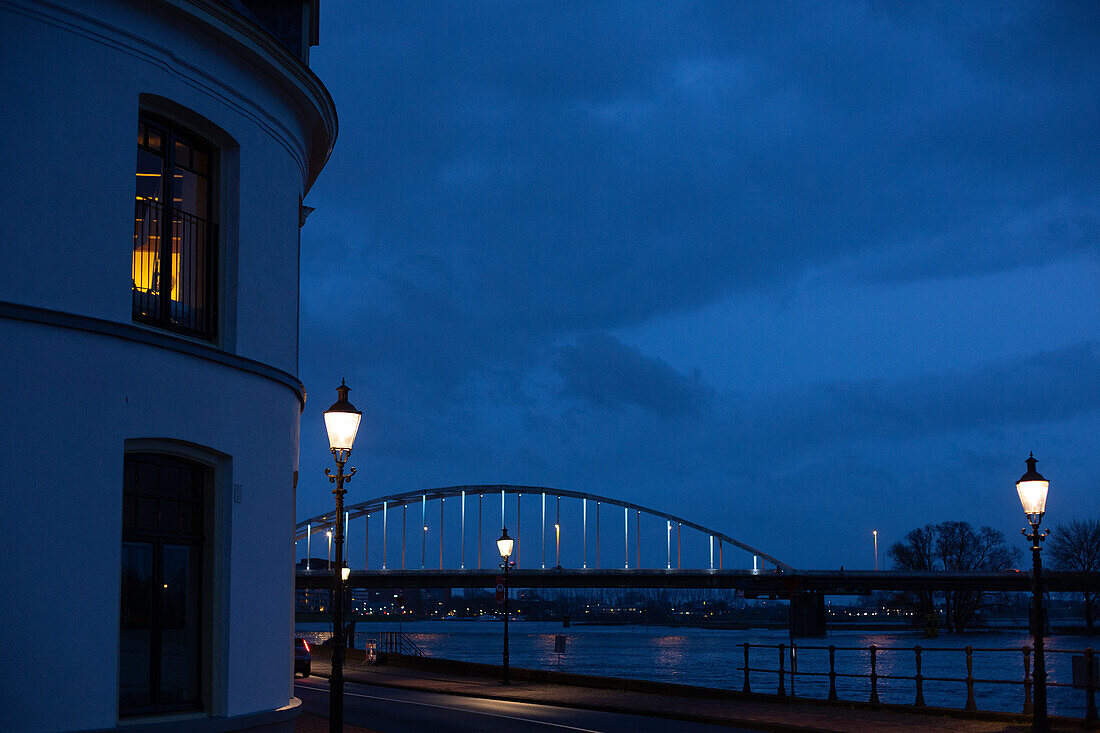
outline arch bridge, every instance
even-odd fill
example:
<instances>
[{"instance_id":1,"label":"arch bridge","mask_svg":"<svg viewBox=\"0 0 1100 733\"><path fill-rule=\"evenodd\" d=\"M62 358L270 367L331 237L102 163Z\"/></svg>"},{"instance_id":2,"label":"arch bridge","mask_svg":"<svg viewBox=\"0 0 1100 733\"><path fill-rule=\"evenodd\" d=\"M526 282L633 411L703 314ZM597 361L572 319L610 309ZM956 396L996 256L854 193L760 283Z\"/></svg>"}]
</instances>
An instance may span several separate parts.
<instances>
[{"instance_id":1,"label":"arch bridge","mask_svg":"<svg viewBox=\"0 0 1100 733\"><path fill-rule=\"evenodd\" d=\"M352 552L350 540L344 555L362 557L362 565L349 559L349 566L355 570L467 571L497 568L499 560L495 543L500 527L508 527L515 540L512 558L517 570L636 570L661 568L670 572L726 569L726 548L745 554L733 566L761 570L765 561L783 572L793 568L779 559L728 534L667 512L602 495L543 487L507 485L461 485L391 494L344 507L345 538L362 520L362 554ZM295 529L296 554L305 549L305 570L316 570L312 546L320 534L321 550L337 519L333 510L298 522ZM416 521L410 533L410 511ZM665 548L664 558L653 555Z\"/></svg>"},{"instance_id":2,"label":"arch bridge","mask_svg":"<svg viewBox=\"0 0 1100 733\"><path fill-rule=\"evenodd\" d=\"M491 588L498 583L499 559L495 542L502 525L514 535L512 582L513 588L692 588L735 589L746 596L790 599L790 624L794 635L819 635L825 632L824 595L861 595L877 590L909 591L950 590L1025 591L1030 587L1030 574L1018 572L979 573L797 570L775 557L728 534L671 513L596 494L543 487L504 485L467 485L390 494L345 507L344 523L351 588ZM332 589L331 540L326 551L325 540L338 518L332 511L300 521L295 528L296 554L306 551L295 575L298 589ZM1062 592L1093 590L1100 584L1100 573L1045 573L1048 590ZM741 557L726 558L727 547ZM317 540L320 557L312 557Z\"/></svg>"}]
</instances>

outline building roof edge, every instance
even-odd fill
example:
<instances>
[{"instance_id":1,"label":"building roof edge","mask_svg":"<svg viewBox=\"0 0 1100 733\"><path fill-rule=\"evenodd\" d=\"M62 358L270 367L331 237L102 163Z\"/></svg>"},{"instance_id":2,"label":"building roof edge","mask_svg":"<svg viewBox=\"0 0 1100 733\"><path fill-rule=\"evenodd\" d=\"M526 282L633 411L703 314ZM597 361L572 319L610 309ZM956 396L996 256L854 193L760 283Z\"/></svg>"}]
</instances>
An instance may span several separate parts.
<instances>
[{"instance_id":1,"label":"building roof edge","mask_svg":"<svg viewBox=\"0 0 1100 733\"><path fill-rule=\"evenodd\" d=\"M309 134L306 143L309 147L304 185L305 193L309 190L329 159L338 134L338 120L335 104L328 90L319 78L306 64L287 49L266 29L247 16L217 0L160 0L165 4L184 12L227 37L275 70L291 89L308 102L316 114L316 122L323 127L324 135Z\"/></svg>"}]
</instances>

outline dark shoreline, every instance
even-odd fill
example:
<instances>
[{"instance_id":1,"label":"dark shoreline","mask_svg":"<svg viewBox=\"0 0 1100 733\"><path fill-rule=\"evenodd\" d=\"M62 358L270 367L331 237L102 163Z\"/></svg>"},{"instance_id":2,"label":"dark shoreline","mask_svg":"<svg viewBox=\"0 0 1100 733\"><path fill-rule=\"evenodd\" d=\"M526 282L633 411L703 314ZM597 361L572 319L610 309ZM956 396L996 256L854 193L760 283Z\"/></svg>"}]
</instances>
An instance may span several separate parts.
<instances>
[{"instance_id":1,"label":"dark shoreline","mask_svg":"<svg viewBox=\"0 0 1100 733\"><path fill-rule=\"evenodd\" d=\"M778 630L787 628L786 622L776 621L719 621L699 623L634 621L630 620L571 620L569 628L579 626L688 628L745 631L756 629ZM921 628L908 624L886 623L849 623L830 621L827 628L831 632L847 631L858 632L890 632L921 635ZM1028 633L1026 625L969 627L965 633L998 633L1011 632ZM1052 628L1048 633L1054 636L1090 636L1086 627L1065 625ZM327 623L331 621L329 613L299 612L295 614L295 623ZM357 616L354 623L366 625L399 623L393 616ZM437 618L427 617L423 618L404 618L402 622L414 623L422 621L441 621ZM525 619L537 623L560 624L562 619ZM455 618L460 621L476 621L476 618ZM1100 635L1100 629L1094 628L1092 636ZM940 631L941 635L950 635L945 631ZM525 623L514 619L512 623Z\"/></svg>"}]
</instances>

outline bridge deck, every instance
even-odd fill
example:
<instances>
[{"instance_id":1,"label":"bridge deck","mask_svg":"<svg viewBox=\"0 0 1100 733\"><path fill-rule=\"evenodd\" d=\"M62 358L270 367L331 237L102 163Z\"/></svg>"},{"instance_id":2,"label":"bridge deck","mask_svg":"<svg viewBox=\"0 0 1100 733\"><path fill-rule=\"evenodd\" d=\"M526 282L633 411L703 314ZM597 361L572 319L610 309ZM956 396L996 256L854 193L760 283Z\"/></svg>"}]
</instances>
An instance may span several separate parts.
<instances>
[{"instance_id":1,"label":"bridge deck","mask_svg":"<svg viewBox=\"0 0 1100 733\"><path fill-rule=\"evenodd\" d=\"M1031 574L1023 572L973 573L934 572L926 573L854 571L799 571L787 572L732 570L600 569L516 569L509 572L509 586L513 588L623 588L740 589L748 596L788 596L791 592L820 593L831 595L862 595L875 591L980 590L994 592L1028 592L1031 588ZM471 570L398 570L353 570L348 582L350 588L379 589L410 588L493 588L501 571L497 569ZM1100 573L1048 572L1043 575L1044 584L1050 592L1100 591ZM331 588L333 575L327 570L310 570L296 573L297 588Z\"/></svg>"}]
</instances>

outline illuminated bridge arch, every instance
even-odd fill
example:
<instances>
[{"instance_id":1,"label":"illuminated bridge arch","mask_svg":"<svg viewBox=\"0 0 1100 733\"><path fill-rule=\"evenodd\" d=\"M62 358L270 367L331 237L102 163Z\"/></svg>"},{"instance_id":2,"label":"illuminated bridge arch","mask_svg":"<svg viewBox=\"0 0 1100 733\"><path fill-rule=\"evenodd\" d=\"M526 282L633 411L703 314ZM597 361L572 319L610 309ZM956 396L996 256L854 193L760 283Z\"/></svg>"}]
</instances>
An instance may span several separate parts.
<instances>
[{"instance_id":1,"label":"illuminated bridge arch","mask_svg":"<svg viewBox=\"0 0 1100 733\"><path fill-rule=\"evenodd\" d=\"M612 532L622 537L622 562L612 565L628 570L641 564L641 524L642 516L664 520L667 570L681 569L682 530L709 538L710 569L723 569L723 548L729 546L752 555L754 570L761 559L782 570L793 570L788 564L727 534L670 513L609 497L548 487L504 485L463 485L411 491L378 497L345 507L345 531L356 520L363 519L363 564L381 569L408 569L408 510L419 508L423 536L411 538L420 551L419 568L436 568L435 552L438 545L438 568L444 568L444 536L450 536L452 555L458 554L457 566L467 569L467 548L476 528L476 568L482 568L482 547L488 548L497 538L496 521L488 522L485 534L482 521L484 505L514 534L517 544L512 558L519 564L525 558L520 554L532 521L522 522L523 497L536 499L534 510L541 532L541 567L547 568L547 528L555 550L555 560L560 560L559 519L562 499L579 502L581 507L581 567L601 568L601 510L604 506L622 508L623 517ZM335 512L331 511L298 522L295 528L295 543L305 542L306 558L310 555L310 539L331 530L336 520ZM432 562L427 563L427 538L429 527L438 516L437 538L433 539ZM444 503L456 499L460 506L450 524L444 520ZM370 536L382 532L381 552L370 556ZM391 532L400 535L400 559L388 555L388 548L397 538ZM552 501L553 517L547 525L547 498ZM538 568L540 561L524 563L526 568ZM399 509L401 518L391 515ZM467 517L468 512L476 511L476 516ZM556 561L549 569L560 566ZM456 523L457 529L446 529ZM491 551L495 557L495 543Z\"/></svg>"}]
</instances>

